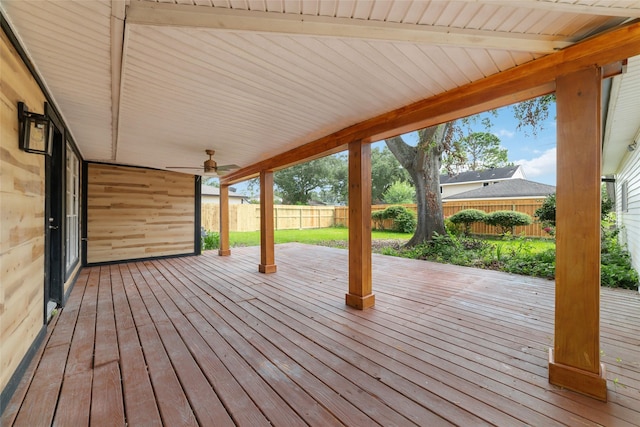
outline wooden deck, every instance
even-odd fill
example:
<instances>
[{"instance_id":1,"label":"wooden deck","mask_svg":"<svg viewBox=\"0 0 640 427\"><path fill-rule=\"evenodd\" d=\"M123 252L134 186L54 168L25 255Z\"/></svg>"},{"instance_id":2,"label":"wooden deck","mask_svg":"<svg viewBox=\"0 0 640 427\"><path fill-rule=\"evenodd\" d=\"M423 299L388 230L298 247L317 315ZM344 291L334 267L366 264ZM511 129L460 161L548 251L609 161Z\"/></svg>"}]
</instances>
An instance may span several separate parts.
<instances>
[{"instance_id":1,"label":"wooden deck","mask_svg":"<svg viewBox=\"0 0 640 427\"><path fill-rule=\"evenodd\" d=\"M347 251L299 244L276 246L277 274L258 274L259 248L235 248L231 257L219 257L212 251L202 256L84 268L66 307L51 323L47 341L2 417L2 426L79 426L91 424L188 426L263 425L294 426L446 425L637 426L640 422L640 294L630 291L602 289L601 347L607 371L609 403L604 403L549 385L547 378L547 351L553 341L553 282L488 271L373 255L375 308L362 312L345 307Z\"/></svg>"}]
</instances>

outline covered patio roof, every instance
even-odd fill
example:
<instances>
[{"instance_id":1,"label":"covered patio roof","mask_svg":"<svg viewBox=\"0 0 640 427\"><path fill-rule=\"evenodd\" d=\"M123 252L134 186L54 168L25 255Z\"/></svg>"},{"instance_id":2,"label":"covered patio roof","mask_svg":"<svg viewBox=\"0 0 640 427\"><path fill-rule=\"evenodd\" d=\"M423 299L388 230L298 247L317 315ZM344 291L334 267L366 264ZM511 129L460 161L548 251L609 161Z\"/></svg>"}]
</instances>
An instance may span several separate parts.
<instances>
[{"instance_id":1,"label":"covered patio roof","mask_svg":"<svg viewBox=\"0 0 640 427\"><path fill-rule=\"evenodd\" d=\"M375 118L385 126L369 127L361 134L347 133L360 138L380 138L552 91L554 86L545 80L531 81L521 87L500 90L486 81L486 91L473 98L473 83L519 69L523 65L547 56L555 56L559 61L546 65L555 68L571 63L570 47L593 36L625 26L640 16L639 2L487 1L345 1L148 0L38 1L3 0L0 8L28 53L85 159L149 167L194 166L188 173L203 173L198 168L206 158L204 149L215 149L218 164L236 164L245 169L233 176L236 181L259 172L247 167L324 137L332 140L301 156L346 149L343 129L359 130L353 126ZM438 105L444 93L460 101L439 116L424 107ZM419 114L406 115L421 106Z\"/></svg>"},{"instance_id":2,"label":"covered patio roof","mask_svg":"<svg viewBox=\"0 0 640 427\"><path fill-rule=\"evenodd\" d=\"M3 415L2 425L83 425L99 420L132 425L347 425L356 426L371 425L535 425L634 426L640 418L640 297L634 291L602 289L601 353L607 364L608 402L600 402L552 385L547 380L547 350L553 343L554 282L484 270L373 255L374 284L378 297L376 306L366 311L345 308L340 301L347 283L347 251L292 243L276 246L280 262L278 275L261 275L254 270L259 247L235 248L233 257L218 257L211 251L202 256L84 268L69 301L50 328L47 342Z\"/></svg>"}]
</instances>

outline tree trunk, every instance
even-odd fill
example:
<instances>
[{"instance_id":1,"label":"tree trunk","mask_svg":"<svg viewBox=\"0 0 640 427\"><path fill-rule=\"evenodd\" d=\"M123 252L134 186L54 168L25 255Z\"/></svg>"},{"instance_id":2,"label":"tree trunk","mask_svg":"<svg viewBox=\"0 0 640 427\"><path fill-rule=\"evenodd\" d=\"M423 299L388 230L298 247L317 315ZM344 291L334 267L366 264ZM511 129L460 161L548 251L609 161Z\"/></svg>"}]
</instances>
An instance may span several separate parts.
<instances>
[{"instance_id":1,"label":"tree trunk","mask_svg":"<svg viewBox=\"0 0 640 427\"><path fill-rule=\"evenodd\" d=\"M400 136L384 140L388 147L401 164L409 173L416 189L417 201L417 227L413 236L406 245L410 247L431 240L435 233L444 234L445 230L439 179L442 153L449 124L444 124L419 131L419 142L416 147L408 146Z\"/></svg>"}]
</instances>

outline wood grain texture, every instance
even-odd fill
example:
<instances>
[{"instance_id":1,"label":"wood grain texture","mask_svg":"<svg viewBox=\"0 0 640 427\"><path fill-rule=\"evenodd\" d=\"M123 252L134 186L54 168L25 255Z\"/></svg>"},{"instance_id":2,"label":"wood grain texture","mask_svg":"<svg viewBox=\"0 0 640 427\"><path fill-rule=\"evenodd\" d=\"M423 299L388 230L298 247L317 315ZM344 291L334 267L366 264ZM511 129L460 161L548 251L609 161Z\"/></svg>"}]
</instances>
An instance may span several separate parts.
<instances>
[{"instance_id":1,"label":"wood grain texture","mask_svg":"<svg viewBox=\"0 0 640 427\"><path fill-rule=\"evenodd\" d=\"M193 253L194 249L193 234L195 217L194 186L192 176L178 173L100 164L90 164L88 168L87 233L87 262L91 263Z\"/></svg>"},{"instance_id":2,"label":"wood grain texture","mask_svg":"<svg viewBox=\"0 0 640 427\"><path fill-rule=\"evenodd\" d=\"M66 358L47 359L55 354L66 355L79 336L81 304L94 302L95 294L83 299L84 290L98 285L98 323L103 298L112 295L121 360L122 387L127 425L190 424L205 418L208 411L220 415L220 426L230 417L237 426L300 425L427 425L500 426L521 425L554 426L573 425L636 426L640 415L640 350L636 344L640 331L640 302L635 291L602 288L602 358L608 364L607 378L610 399L606 403L548 384L547 348L553 340L554 286L552 281L497 272L373 254L372 266L377 305L369 310L354 310L343 305L348 265L347 252L340 249L292 243L276 246L280 272L274 276L255 273L255 261L260 252L258 247L236 247L233 257L220 257L211 251L200 256L173 258L84 269L57 324L22 405L15 425L49 425L51 420L37 415L54 413ZM94 391L112 392L115 363L92 367ZM91 415L103 407L102 394L92 394ZM90 420L94 424L120 420L107 416ZM228 414L219 413L218 398ZM101 291L111 283L111 293Z\"/></svg>"},{"instance_id":3,"label":"wood grain texture","mask_svg":"<svg viewBox=\"0 0 640 427\"><path fill-rule=\"evenodd\" d=\"M220 256L226 256L230 255L229 238L229 186L223 184L220 188L219 199L220 199L219 208L219 227L220 239L219 250L218 252ZM210 230L216 230L212 228L205 229Z\"/></svg>"},{"instance_id":4,"label":"wood grain texture","mask_svg":"<svg viewBox=\"0 0 640 427\"><path fill-rule=\"evenodd\" d=\"M44 156L22 152L17 144L19 138L17 112L17 103L22 100L31 111L43 113L45 97L8 39L4 32L0 32L0 146L0 341L0 390L3 390L39 332L43 324L44 288L44 265L45 231L44 227L45 185Z\"/></svg>"},{"instance_id":5,"label":"wood grain texture","mask_svg":"<svg viewBox=\"0 0 640 427\"><path fill-rule=\"evenodd\" d=\"M274 184L272 171L260 171L260 237L261 259L259 266L259 271L263 273L274 273L277 268L275 264L274 233L273 200L273 186Z\"/></svg>"},{"instance_id":6,"label":"wood grain texture","mask_svg":"<svg viewBox=\"0 0 640 427\"><path fill-rule=\"evenodd\" d=\"M358 141L349 145L348 171L349 181L349 265L349 291L346 297L346 304L355 308L362 309L368 308L374 305L375 298L372 293L371 230L371 144L363 144Z\"/></svg>"},{"instance_id":7,"label":"wood grain texture","mask_svg":"<svg viewBox=\"0 0 640 427\"><path fill-rule=\"evenodd\" d=\"M559 78L557 84L558 145L557 156L558 177L556 199L556 304L554 353L555 363L598 376L601 370L600 361L599 327L600 315L600 171L601 159L600 132L601 92L601 72L599 68L591 67ZM551 383L578 389L581 385L571 386L571 373L565 376L555 375L550 377ZM598 391L592 390L593 382L587 383L581 382L586 387L582 392L600 396L606 391L606 384L600 382Z\"/></svg>"}]
</instances>

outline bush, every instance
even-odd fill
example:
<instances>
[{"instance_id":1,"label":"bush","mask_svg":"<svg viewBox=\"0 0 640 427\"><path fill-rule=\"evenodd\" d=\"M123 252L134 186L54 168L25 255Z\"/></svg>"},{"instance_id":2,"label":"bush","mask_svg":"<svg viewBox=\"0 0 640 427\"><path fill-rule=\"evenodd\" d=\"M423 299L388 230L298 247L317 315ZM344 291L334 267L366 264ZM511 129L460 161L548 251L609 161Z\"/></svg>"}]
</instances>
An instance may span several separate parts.
<instances>
[{"instance_id":1,"label":"bush","mask_svg":"<svg viewBox=\"0 0 640 427\"><path fill-rule=\"evenodd\" d=\"M386 204L402 204L413 203L416 195L415 189L410 183L403 181L396 181L383 193L383 199Z\"/></svg>"},{"instance_id":2,"label":"bush","mask_svg":"<svg viewBox=\"0 0 640 427\"><path fill-rule=\"evenodd\" d=\"M638 274L631 264L631 256L625 246L621 245L618 240L618 229L611 231L604 231L601 246L601 285L608 287L618 287L628 289L637 289L639 280Z\"/></svg>"},{"instance_id":3,"label":"bush","mask_svg":"<svg viewBox=\"0 0 640 427\"><path fill-rule=\"evenodd\" d=\"M524 213L513 211L496 211L488 214L485 220L486 224L498 227L504 235L512 231L514 226L524 226L532 224L532 218L528 215Z\"/></svg>"},{"instance_id":4,"label":"bush","mask_svg":"<svg viewBox=\"0 0 640 427\"><path fill-rule=\"evenodd\" d=\"M382 222L386 219L392 219L394 223L393 230L394 231L402 233L412 233L416 230L417 222L415 215L405 207L401 206L391 206L382 211L377 211L372 213L372 218L374 221L376 229L384 229Z\"/></svg>"},{"instance_id":5,"label":"bush","mask_svg":"<svg viewBox=\"0 0 640 427\"><path fill-rule=\"evenodd\" d=\"M556 205L556 194L554 193L547 196L544 201L541 207L535 211L534 216L541 223L546 227L550 228L555 227Z\"/></svg>"},{"instance_id":6,"label":"bush","mask_svg":"<svg viewBox=\"0 0 640 427\"><path fill-rule=\"evenodd\" d=\"M220 237L218 232L206 231L202 237L202 250L210 250L219 248L220 242Z\"/></svg>"},{"instance_id":7,"label":"bush","mask_svg":"<svg viewBox=\"0 0 640 427\"><path fill-rule=\"evenodd\" d=\"M475 209L466 209L458 212L452 215L449 219L452 223L457 224L464 224L464 233L468 235L470 232L471 224L478 222L482 222L486 220L487 215L484 211Z\"/></svg>"}]
</instances>

